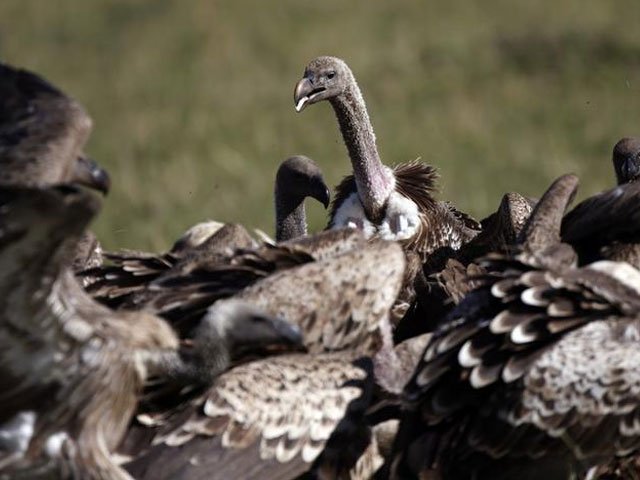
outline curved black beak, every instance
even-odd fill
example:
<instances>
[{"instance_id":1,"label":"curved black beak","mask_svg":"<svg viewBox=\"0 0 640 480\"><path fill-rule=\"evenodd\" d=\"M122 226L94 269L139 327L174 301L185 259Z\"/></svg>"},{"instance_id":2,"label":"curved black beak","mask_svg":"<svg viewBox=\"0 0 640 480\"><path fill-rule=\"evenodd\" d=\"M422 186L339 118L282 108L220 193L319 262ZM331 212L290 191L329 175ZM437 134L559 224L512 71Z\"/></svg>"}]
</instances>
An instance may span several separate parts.
<instances>
[{"instance_id":1,"label":"curved black beak","mask_svg":"<svg viewBox=\"0 0 640 480\"><path fill-rule=\"evenodd\" d=\"M77 158L74 168L73 177L71 181L99 191L105 195L109 192L111 185L110 177L107 171L101 167L94 161L86 157L82 156Z\"/></svg>"},{"instance_id":2,"label":"curved black beak","mask_svg":"<svg viewBox=\"0 0 640 480\"><path fill-rule=\"evenodd\" d=\"M323 205L326 210L330 203L331 198L331 194L329 189L321 177L314 185L314 190L311 196L317 200Z\"/></svg>"},{"instance_id":3,"label":"curved black beak","mask_svg":"<svg viewBox=\"0 0 640 480\"><path fill-rule=\"evenodd\" d=\"M637 163L635 157L629 156L624 159L622 164L620 167L620 174L619 183L627 183L633 181L635 181L640 173L640 168Z\"/></svg>"}]
</instances>

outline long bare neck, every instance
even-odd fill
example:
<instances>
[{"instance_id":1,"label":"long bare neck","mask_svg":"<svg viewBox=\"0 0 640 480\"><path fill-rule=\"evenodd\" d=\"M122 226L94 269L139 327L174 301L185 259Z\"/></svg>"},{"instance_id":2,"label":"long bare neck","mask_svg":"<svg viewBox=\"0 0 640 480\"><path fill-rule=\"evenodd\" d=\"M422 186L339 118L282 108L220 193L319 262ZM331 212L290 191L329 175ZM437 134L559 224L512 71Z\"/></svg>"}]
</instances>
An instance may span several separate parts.
<instances>
[{"instance_id":1,"label":"long bare neck","mask_svg":"<svg viewBox=\"0 0 640 480\"><path fill-rule=\"evenodd\" d=\"M353 78L349 86L344 93L331 99L331 103L337 117L342 135L350 156L359 196L368 217L375 220L381 217L385 204L394 186L391 173L382 163L377 149L375 136L360 89Z\"/></svg>"},{"instance_id":2,"label":"long bare neck","mask_svg":"<svg viewBox=\"0 0 640 480\"><path fill-rule=\"evenodd\" d=\"M276 186L275 197L276 223L276 241L283 241L303 236L307 234L307 226L304 202L304 198L294 198L293 196L285 194Z\"/></svg>"}]
</instances>

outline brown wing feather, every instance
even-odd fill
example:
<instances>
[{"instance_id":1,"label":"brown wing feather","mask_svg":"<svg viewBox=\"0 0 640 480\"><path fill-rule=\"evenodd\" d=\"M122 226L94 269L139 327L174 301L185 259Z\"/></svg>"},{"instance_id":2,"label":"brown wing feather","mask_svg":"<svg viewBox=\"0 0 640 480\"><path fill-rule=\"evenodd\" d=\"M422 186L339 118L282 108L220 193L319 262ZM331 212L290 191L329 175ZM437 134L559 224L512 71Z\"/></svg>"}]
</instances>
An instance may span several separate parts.
<instances>
[{"instance_id":1,"label":"brown wing feather","mask_svg":"<svg viewBox=\"0 0 640 480\"><path fill-rule=\"evenodd\" d=\"M242 291L236 296L253 304L300 327L304 333L305 344L311 352L349 348L357 348L367 352L374 351L379 346L381 325L387 325L389 312L399 292L403 278L406 261L401 247L397 243L378 241L368 244L365 248L351 251L322 261L309 263L296 268L276 273Z\"/></svg>"},{"instance_id":2,"label":"brown wing feather","mask_svg":"<svg viewBox=\"0 0 640 480\"><path fill-rule=\"evenodd\" d=\"M265 471L270 472L274 464L292 464L307 470L321 455L328 443L339 442L329 456L347 456L348 444L341 443L354 432L350 422L360 422L371 391L371 367L361 363L353 352L338 352L315 355L292 354L264 359L239 366L222 375L203 397L193 400L188 407L192 413L167 419L153 443L164 446L161 457L154 449L135 462L137 471L144 465L162 464L162 457L168 454L173 458L173 472L180 471L184 478L198 478L200 467L190 461L195 452L202 451L203 438L207 439L213 456L221 456L219 449L244 452L243 458L236 454L230 464L222 461L221 468L244 471L256 471L256 465L264 463ZM143 478L170 478L161 469L153 468L153 477L147 475ZM251 478L270 478L262 474Z\"/></svg>"},{"instance_id":3,"label":"brown wing feather","mask_svg":"<svg viewBox=\"0 0 640 480\"><path fill-rule=\"evenodd\" d=\"M632 435L620 435L622 418L629 411L625 409L637 388L635 375L621 370L608 384L621 383L620 399L607 397L618 394L597 382L614 372L618 359L628 355L616 331L630 332L620 319L614 328L601 319L615 318L640 307L638 294L603 272L590 269L572 270L559 273L537 270L523 261L527 256L512 258L495 254L490 257L489 274L479 278L483 284L468 295L449 317L449 322L436 332L405 391L407 405L419 409L423 421L454 433L455 428L466 430L463 436L471 440L450 441L445 447L447 461L479 451L496 457L507 455L539 456L563 445L561 441L554 443L550 440L565 432L573 437L574 443L592 455L612 438L599 442L594 436L594 419L602 420L615 411L619 417L616 439L627 438L623 443L633 446L636 439L640 442L640 429ZM617 339L603 349L603 337L589 344L590 332L598 326ZM504 440L517 433L519 440ZM604 403L596 401L606 391ZM570 408L577 409L576 415L570 415ZM408 448L405 442L397 451ZM534 441L539 437L547 440Z\"/></svg>"}]
</instances>

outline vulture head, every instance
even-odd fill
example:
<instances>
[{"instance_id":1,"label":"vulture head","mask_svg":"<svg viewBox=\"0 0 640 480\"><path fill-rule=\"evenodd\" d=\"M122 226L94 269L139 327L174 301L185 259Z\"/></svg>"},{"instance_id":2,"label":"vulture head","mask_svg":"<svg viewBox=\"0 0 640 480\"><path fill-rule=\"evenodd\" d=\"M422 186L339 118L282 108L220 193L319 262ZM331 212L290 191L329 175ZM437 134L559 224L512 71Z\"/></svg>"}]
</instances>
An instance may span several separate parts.
<instances>
[{"instance_id":1,"label":"vulture head","mask_svg":"<svg viewBox=\"0 0 640 480\"><path fill-rule=\"evenodd\" d=\"M111 186L111 181L110 176L106 170L98 165L94 160L90 159L83 155L80 155L73 163L73 168L72 173L69 178L69 181L75 183L94 189L106 195L108 194Z\"/></svg>"},{"instance_id":2,"label":"vulture head","mask_svg":"<svg viewBox=\"0 0 640 480\"><path fill-rule=\"evenodd\" d=\"M289 158L282 163L277 172L276 179L276 196L281 195L288 197L291 204L296 204L304 200L307 196L317 199L326 209L329 205L330 199L330 192L323 177L322 172L316 163L308 157L300 155L296 155Z\"/></svg>"},{"instance_id":3,"label":"vulture head","mask_svg":"<svg viewBox=\"0 0 640 480\"><path fill-rule=\"evenodd\" d=\"M220 300L211 306L198 327L193 337L193 346L198 358L195 365L199 379L204 382L210 382L228 367L232 359L240 357L244 354L276 347L283 347L287 350L300 350L303 346L303 337L299 328L281 319L269 315L249 303L234 299Z\"/></svg>"},{"instance_id":4,"label":"vulture head","mask_svg":"<svg viewBox=\"0 0 640 480\"><path fill-rule=\"evenodd\" d=\"M207 338L216 337L222 339L230 349L241 346L254 347L262 347L272 345L279 345L300 346L302 342L302 334L298 327L278 318L269 315L249 303L233 299L216 302L208 311L197 331L195 341L203 340Z\"/></svg>"},{"instance_id":5,"label":"vulture head","mask_svg":"<svg viewBox=\"0 0 640 480\"><path fill-rule=\"evenodd\" d=\"M92 129L92 120L81 104L35 73L0 63L0 166L0 184L38 186L55 184L78 183L106 194L111 186L108 173L84 155L84 148Z\"/></svg>"},{"instance_id":6,"label":"vulture head","mask_svg":"<svg viewBox=\"0 0 640 480\"><path fill-rule=\"evenodd\" d=\"M618 184L630 183L637 180L640 176L640 139L636 138L623 138L614 146L612 158Z\"/></svg>"},{"instance_id":7,"label":"vulture head","mask_svg":"<svg viewBox=\"0 0 640 480\"><path fill-rule=\"evenodd\" d=\"M329 56L322 56L316 58L309 63L305 69L303 77L297 84L294 91L294 100L296 111L300 112L308 105L339 96L343 94L354 82L354 78L350 69L344 61L338 58Z\"/></svg>"}]
</instances>

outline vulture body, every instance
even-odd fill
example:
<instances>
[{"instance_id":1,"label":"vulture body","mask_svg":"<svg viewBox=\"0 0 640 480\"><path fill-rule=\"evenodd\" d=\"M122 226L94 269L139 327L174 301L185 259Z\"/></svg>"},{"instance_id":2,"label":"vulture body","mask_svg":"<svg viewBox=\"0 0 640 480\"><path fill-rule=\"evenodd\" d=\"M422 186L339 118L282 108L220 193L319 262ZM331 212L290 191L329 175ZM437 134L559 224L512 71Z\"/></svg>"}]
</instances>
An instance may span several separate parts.
<instances>
[{"instance_id":1,"label":"vulture body","mask_svg":"<svg viewBox=\"0 0 640 480\"><path fill-rule=\"evenodd\" d=\"M282 321L257 312L253 307L232 305L223 316L210 317L198 327L191 360L180 355L178 337L166 322L146 312L114 312L95 302L84 292L69 268L70 251L99 207L99 201L89 193L70 186L41 188L0 187L0 264L3 274L0 283L3 300L0 305L0 411L0 470L13 478L131 479L129 475L117 465L113 453L125 432L147 377L155 375L186 383L207 382L225 369L230 344L300 344L300 330Z\"/></svg>"},{"instance_id":2,"label":"vulture body","mask_svg":"<svg viewBox=\"0 0 640 480\"><path fill-rule=\"evenodd\" d=\"M230 299L219 300L211 308L220 308L231 301L243 301L273 316L285 319L302 330L306 353L290 353L258 360L235 367L224 374L205 392L184 400L181 406L143 416L142 420L155 434L143 453L132 462L128 469L143 478L166 478L180 474L186 479L203 477L216 458L214 478L244 477L259 478L294 478L310 469L329 475L348 475L352 478L369 478L382 462L365 415L373 390L373 364L378 355L392 349L389 320L390 310L399 292L404 274L405 256L399 244L377 241L358 249L274 273L242 291ZM201 460L191 462L194 455Z\"/></svg>"},{"instance_id":3,"label":"vulture body","mask_svg":"<svg viewBox=\"0 0 640 480\"><path fill-rule=\"evenodd\" d=\"M521 234L520 247L512 254L490 254L480 263L491 273L478 277L479 287L467 295L433 336L418 367L405 390L405 410L395 447L395 459L387 465L395 478L413 478L436 469L447 478L508 478L516 474L563 478L601 459L634 447L640 436L625 427L635 409L625 407L634 394L634 374L619 362L633 347L633 333L638 326L634 311L640 298L635 283L640 277L637 273L620 282L630 269L628 265L611 262L575 269L576 255L568 245L560 243L560 225L563 213L577 186L576 177L565 176L556 181L539 202ZM597 382L611 375L620 383L620 388Z\"/></svg>"},{"instance_id":4,"label":"vulture body","mask_svg":"<svg viewBox=\"0 0 640 480\"><path fill-rule=\"evenodd\" d=\"M139 308L152 300L156 295L148 291L149 285L156 280L181 278L196 270L209 270L218 265L227 265L237 251L245 251L258 248L258 244L243 226L235 224L222 225L215 222L207 222L193 227L180 238L169 252L160 255L128 251L105 254L111 264L85 271L82 275L90 279L87 289L95 298L113 308ZM327 208L330 195L319 168L311 159L303 156L293 156L283 161L276 175L275 187L276 223L276 237L278 241L290 240L306 235L307 228L304 204L305 197L314 197Z\"/></svg>"},{"instance_id":5,"label":"vulture body","mask_svg":"<svg viewBox=\"0 0 640 480\"><path fill-rule=\"evenodd\" d=\"M368 237L375 236L385 239L402 241L409 250L416 251L424 259L438 249L456 250L479 232L479 224L447 203L436 201L433 197L437 175L432 167L417 161L399 165L393 169L382 164L377 148L375 137L363 97L352 72L343 60L333 57L323 56L312 60L306 67L303 78L295 85L294 100L297 112L309 105L327 99L334 109L352 164L353 175L346 177L337 188L330 215L329 228L353 227L363 230Z\"/></svg>"},{"instance_id":6,"label":"vulture body","mask_svg":"<svg viewBox=\"0 0 640 480\"><path fill-rule=\"evenodd\" d=\"M31 72L0 63L0 186L42 186L75 183L100 191L105 194L109 192L111 181L107 172L85 155L84 147L92 128L92 120L81 105L41 77ZM74 271L79 271L101 261L101 247L94 235L88 231L73 261Z\"/></svg>"}]
</instances>

